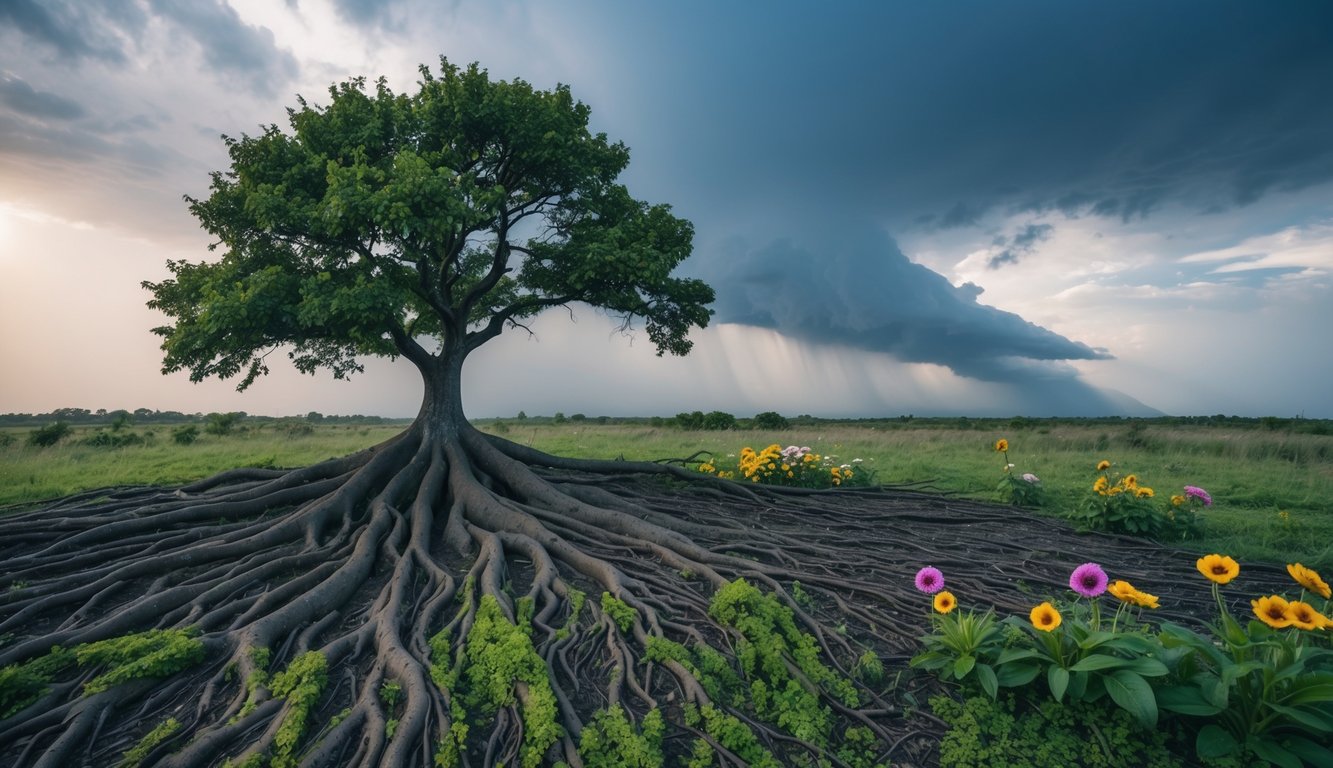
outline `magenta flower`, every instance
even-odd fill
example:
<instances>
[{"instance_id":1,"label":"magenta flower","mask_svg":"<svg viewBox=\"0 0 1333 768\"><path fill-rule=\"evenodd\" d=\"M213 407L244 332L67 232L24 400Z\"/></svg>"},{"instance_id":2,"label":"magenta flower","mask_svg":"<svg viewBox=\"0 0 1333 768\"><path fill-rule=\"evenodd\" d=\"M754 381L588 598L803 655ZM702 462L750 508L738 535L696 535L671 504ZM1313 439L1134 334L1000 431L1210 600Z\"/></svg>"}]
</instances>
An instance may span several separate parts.
<instances>
[{"instance_id":1,"label":"magenta flower","mask_svg":"<svg viewBox=\"0 0 1333 768\"><path fill-rule=\"evenodd\" d=\"M934 567L927 566L919 570L915 578L915 585L918 590L927 594L933 594L940 591L944 586L944 578L940 570Z\"/></svg>"},{"instance_id":2,"label":"magenta flower","mask_svg":"<svg viewBox=\"0 0 1333 768\"><path fill-rule=\"evenodd\" d=\"M1082 596L1091 598L1096 597L1105 592L1108 584L1108 576L1098 564L1089 562L1078 566L1073 572L1070 578L1070 588Z\"/></svg>"},{"instance_id":3,"label":"magenta flower","mask_svg":"<svg viewBox=\"0 0 1333 768\"><path fill-rule=\"evenodd\" d=\"M1184 486L1184 494L1189 497L1193 497L1198 499L1206 506L1211 506L1212 502L1212 498L1204 489L1193 486Z\"/></svg>"}]
</instances>

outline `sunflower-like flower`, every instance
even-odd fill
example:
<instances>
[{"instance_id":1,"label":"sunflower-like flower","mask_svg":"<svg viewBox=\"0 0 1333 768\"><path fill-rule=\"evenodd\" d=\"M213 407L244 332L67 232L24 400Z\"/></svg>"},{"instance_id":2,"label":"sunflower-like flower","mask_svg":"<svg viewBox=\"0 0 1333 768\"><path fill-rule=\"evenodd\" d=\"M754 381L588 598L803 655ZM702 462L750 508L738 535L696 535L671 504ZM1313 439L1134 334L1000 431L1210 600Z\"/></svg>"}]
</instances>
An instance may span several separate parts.
<instances>
[{"instance_id":1,"label":"sunflower-like flower","mask_svg":"<svg viewBox=\"0 0 1333 768\"><path fill-rule=\"evenodd\" d=\"M1136 498L1151 498L1155 495L1154 491L1151 487L1143 486L1139 486L1135 492Z\"/></svg>"},{"instance_id":2,"label":"sunflower-like flower","mask_svg":"<svg viewBox=\"0 0 1333 768\"><path fill-rule=\"evenodd\" d=\"M1287 604L1286 615L1290 622L1290 625L1303 630L1311 630L1322 629L1329 620L1307 603L1300 601L1292 601Z\"/></svg>"},{"instance_id":3,"label":"sunflower-like flower","mask_svg":"<svg viewBox=\"0 0 1333 768\"><path fill-rule=\"evenodd\" d=\"M1186 501L1185 496L1177 494L1170 497L1170 502L1173 507L1177 507L1183 505Z\"/></svg>"},{"instance_id":4,"label":"sunflower-like flower","mask_svg":"<svg viewBox=\"0 0 1333 768\"><path fill-rule=\"evenodd\" d=\"M1096 471L1104 471L1110 469L1112 463L1108 460L1100 460L1096 466Z\"/></svg>"},{"instance_id":5,"label":"sunflower-like flower","mask_svg":"<svg viewBox=\"0 0 1333 768\"><path fill-rule=\"evenodd\" d=\"M1122 580L1118 580L1108 585L1107 592L1123 602L1146 608L1155 609L1159 608L1159 597L1138 590L1128 582Z\"/></svg>"},{"instance_id":6,"label":"sunflower-like flower","mask_svg":"<svg viewBox=\"0 0 1333 768\"><path fill-rule=\"evenodd\" d=\"M947 614L953 610L957 604L955 597L952 593L946 590L938 593L934 596L933 603L934 610L942 614Z\"/></svg>"},{"instance_id":7,"label":"sunflower-like flower","mask_svg":"<svg viewBox=\"0 0 1333 768\"><path fill-rule=\"evenodd\" d=\"M1221 585L1225 585L1235 578L1239 573L1240 568L1237 562L1231 557L1218 554L1210 554L1200 558L1196 562L1196 566L1200 573L1210 580Z\"/></svg>"},{"instance_id":8,"label":"sunflower-like flower","mask_svg":"<svg viewBox=\"0 0 1333 768\"><path fill-rule=\"evenodd\" d=\"M1272 595L1251 601L1255 615L1262 621L1269 626L1276 629L1292 626L1292 620L1288 614L1289 604L1285 599L1277 595Z\"/></svg>"},{"instance_id":9,"label":"sunflower-like flower","mask_svg":"<svg viewBox=\"0 0 1333 768\"><path fill-rule=\"evenodd\" d=\"M1101 476L1094 482L1093 491L1104 495L1107 489L1109 482L1105 476Z\"/></svg>"},{"instance_id":10,"label":"sunflower-like flower","mask_svg":"<svg viewBox=\"0 0 1333 768\"><path fill-rule=\"evenodd\" d=\"M1034 627L1042 631L1050 632L1059 627L1062 621L1061 613L1049 602L1044 602L1032 609L1029 618Z\"/></svg>"},{"instance_id":11,"label":"sunflower-like flower","mask_svg":"<svg viewBox=\"0 0 1333 768\"><path fill-rule=\"evenodd\" d=\"M1333 591L1327 583L1313 570L1305 567L1299 563L1287 564L1287 569L1292 578L1305 589L1318 594L1327 600L1333 595Z\"/></svg>"},{"instance_id":12,"label":"sunflower-like flower","mask_svg":"<svg viewBox=\"0 0 1333 768\"><path fill-rule=\"evenodd\" d=\"M1006 439L1001 438L995 442L994 447L995 452L1007 452L1009 449L1009 445Z\"/></svg>"}]
</instances>

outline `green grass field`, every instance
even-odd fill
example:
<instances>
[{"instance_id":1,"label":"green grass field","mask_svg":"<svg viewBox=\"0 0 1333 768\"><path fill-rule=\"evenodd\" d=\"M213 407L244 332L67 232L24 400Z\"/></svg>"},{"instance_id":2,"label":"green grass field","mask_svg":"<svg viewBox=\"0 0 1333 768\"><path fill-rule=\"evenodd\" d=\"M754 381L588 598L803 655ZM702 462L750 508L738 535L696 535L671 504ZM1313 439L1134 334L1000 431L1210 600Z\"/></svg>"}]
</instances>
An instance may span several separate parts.
<instances>
[{"instance_id":1,"label":"green grass field","mask_svg":"<svg viewBox=\"0 0 1333 768\"><path fill-rule=\"evenodd\" d=\"M1217 502L1204 513L1205 536L1178 544L1192 551L1225 552L1241 560L1296 561L1325 570L1333 563L1333 436L1254 427L1175 425L1136 421L1086 424L1022 420L1012 424L1004 421L921 420L859 424L832 422L799 425L783 431L689 431L642 422L601 424L591 419L554 424L545 419L480 421L481 428L558 455L594 458L658 459L687 457L703 449L725 466L747 445L759 449L771 443L803 445L848 462L858 458L886 484L927 482L940 491L993 501L1004 459L991 449L996 438L1007 438L1014 472L1038 474L1048 494L1042 512L1056 517L1090 496L1096 462L1107 458L1121 472L1137 474L1163 501L1187 484L1205 487ZM291 421L245 421L241 431L225 436L202 434L193 445L176 445L169 424L133 429L140 434L153 433L144 446L98 448L80 444L94 429L80 428L52 448L27 446L28 428L5 428L14 438L0 448L0 506L26 503L99 487L140 484L180 484L237 466L296 467L352 452L390 438L402 425L319 425L294 429Z\"/></svg>"}]
</instances>

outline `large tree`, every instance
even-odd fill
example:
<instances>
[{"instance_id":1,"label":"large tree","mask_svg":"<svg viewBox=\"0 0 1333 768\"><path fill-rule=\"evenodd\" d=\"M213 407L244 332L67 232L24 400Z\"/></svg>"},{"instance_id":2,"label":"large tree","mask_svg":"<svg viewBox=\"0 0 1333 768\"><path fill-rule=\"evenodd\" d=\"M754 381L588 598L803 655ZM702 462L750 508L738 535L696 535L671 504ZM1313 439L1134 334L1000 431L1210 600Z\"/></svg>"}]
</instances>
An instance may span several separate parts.
<instances>
[{"instance_id":1,"label":"large tree","mask_svg":"<svg viewBox=\"0 0 1333 768\"><path fill-rule=\"evenodd\" d=\"M190 207L222 252L215 261L170 263L173 278L145 285L170 322L161 328L166 370L254 383L274 351L286 349L297 369L347 376L369 355L404 357L420 370L426 390L418 417L399 437L361 453L296 470L238 469L178 489L142 488L95 491L0 519L0 763L43 766L74 764L247 765L662 765L851 765L919 762L928 756L937 727L905 716L882 668L913 651L925 604L906 595L912 571L927 559L963 572L988 553L1028 549L1039 524L1006 551L983 522L1017 530L1013 517L986 510L965 518L958 502L878 494L808 495L711 479L676 462L578 461L550 456L476 430L464 419L459 372L473 349L547 308L579 301L643 326L659 352L686 353L689 330L707 323L710 288L670 274L691 252L692 227L662 206L637 201L617 180L629 160L626 148L588 130L589 110L561 86L549 92L443 62L408 95L357 79L333 88L324 106L301 102L285 128L227 140L232 163ZM1057 585L1065 575L1025 561L976 575L974 595L1014 576Z\"/></svg>"}]
</instances>

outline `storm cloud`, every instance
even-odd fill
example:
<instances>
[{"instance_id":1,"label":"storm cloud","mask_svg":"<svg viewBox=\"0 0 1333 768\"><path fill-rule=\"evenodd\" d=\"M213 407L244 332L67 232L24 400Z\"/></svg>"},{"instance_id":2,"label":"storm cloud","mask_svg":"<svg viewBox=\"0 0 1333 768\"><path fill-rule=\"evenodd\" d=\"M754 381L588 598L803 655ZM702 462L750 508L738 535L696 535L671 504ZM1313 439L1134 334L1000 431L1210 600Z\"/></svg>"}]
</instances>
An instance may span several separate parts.
<instances>
[{"instance_id":1,"label":"storm cloud","mask_svg":"<svg viewBox=\"0 0 1333 768\"><path fill-rule=\"evenodd\" d=\"M940 364L963 376L989 382L1012 382L1035 378L1071 378L1076 374L1060 361L1108 359L1109 355L1023 320L1020 316L978 303L981 289L971 283L956 287L940 274L910 260L890 237L870 226L838 228L839 234L811 246L783 239L751 250L735 243L736 251L718 259L709 279L717 291L717 321L772 329L796 339L888 354L903 362Z\"/></svg>"}]
</instances>

